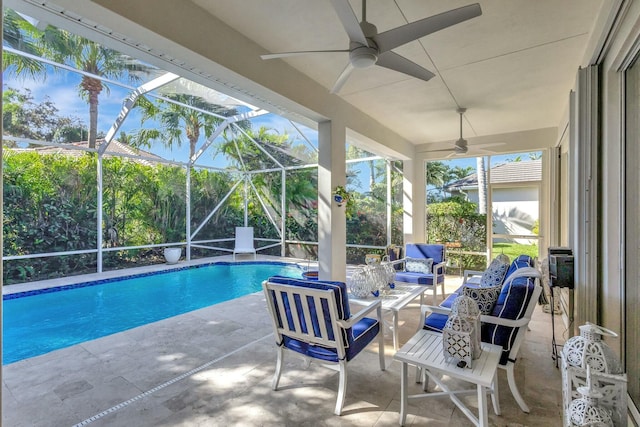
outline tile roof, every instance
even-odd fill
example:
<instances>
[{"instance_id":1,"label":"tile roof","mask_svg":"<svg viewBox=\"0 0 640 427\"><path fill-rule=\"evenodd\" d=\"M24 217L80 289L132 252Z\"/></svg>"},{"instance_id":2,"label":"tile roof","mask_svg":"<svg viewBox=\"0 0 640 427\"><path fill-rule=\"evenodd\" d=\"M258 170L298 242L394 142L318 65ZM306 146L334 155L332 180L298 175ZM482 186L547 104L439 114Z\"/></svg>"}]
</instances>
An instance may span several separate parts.
<instances>
[{"instance_id":1,"label":"tile roof","mask_svg":"<svg viewBox=\"0 0 640 427\"><path fill-rule=\"evenodd\" d=\"M490 178L492 184L500 184L542 181L542 166L541 159L529 161L516 161L500 164L490 169ZM454 191L470 187L477 187L477 174L473 173L461 179L451 182L445 186L445 191Z\"/></svg>"},{"instance_id":2,"label":"tile roof","mask_svg":"<svg viewBox=\"0 0 640 427\"><path fill-rule=\"evenodd\" d=\"M140 156L145 158L130 158L132 161L149 166L153 165L153 160L163 161L163 158L152 153L120 142L116 140L112 140L105 152L106 157L117 154L129 156ZM88 148L88 141L81 141L67 144L61 144L58 146L47 146L31 148L13 149L15 151L35 151L42 154L62 154L75 157L82 155L86 151L82 150L64 148L70 145L80 148ZM104 139L98 139L96 142L96 148L98 148L104 143Z\"/></svg>"}]
</instances>

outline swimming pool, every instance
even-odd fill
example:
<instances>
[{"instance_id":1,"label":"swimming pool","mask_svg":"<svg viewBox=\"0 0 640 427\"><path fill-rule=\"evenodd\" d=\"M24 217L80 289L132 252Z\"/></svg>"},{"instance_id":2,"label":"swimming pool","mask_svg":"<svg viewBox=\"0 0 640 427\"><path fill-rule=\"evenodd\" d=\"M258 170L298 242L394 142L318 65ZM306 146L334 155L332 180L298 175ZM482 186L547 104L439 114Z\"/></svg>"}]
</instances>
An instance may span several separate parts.
<instances>
[{"instance_id":1,"label":"swimming pool","mask_svg":"<svg viewBox=\"0 0 640 427\"><path fill-rule=\"evenodd\" d=\"M3 365L94 339L260 291L263 280L276 274L301 279L303 270L298 265L270 262L258 262L232 263L224 262L127 277L7 295L3 295Z\"/></svg>"}]
</instances>

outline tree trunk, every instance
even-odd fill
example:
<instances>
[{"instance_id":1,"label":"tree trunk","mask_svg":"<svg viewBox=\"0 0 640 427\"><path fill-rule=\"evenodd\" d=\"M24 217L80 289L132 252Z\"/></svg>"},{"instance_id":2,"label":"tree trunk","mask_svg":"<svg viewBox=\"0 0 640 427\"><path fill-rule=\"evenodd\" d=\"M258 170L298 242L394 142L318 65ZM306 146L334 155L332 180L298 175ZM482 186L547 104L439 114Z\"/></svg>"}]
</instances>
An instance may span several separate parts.
<instances>
[{"instance_id":1,"label":"tree trunk","mask_svg":"<svg viewBox=\"0 0 640 427\"><path fill-rule=\"evenodd\" d=\"M375 183L375 167L374 162L373 160L369 162L370 174L370 191L374 191L373 190Z\"/></svg>"},{"instance_id":2,"label":"tree trunk","mask_svg":"<svg viewBox=\"0 0 640 427\"><path fill-rule=\"evenodd\" d=\"M80 86L82 91L88 95L89 111L89 123L88 144L89 148L96 148L98 112L99 95L101 92L103 87L101 81L90 77L84 76L82 79Z\"/></svg>"},{"instance_id":3,"label":"tree trunk","mask_svg":"<svg viewBox=\"0 0 640 427\"><path fill-rule=\"evenodd\" d=\"M93 92L89 94L89 108L90 118L88 140L89 148L96 148L97 132L98 108L98 93Z\"/></svg>"},{"instance_id":4,"label":"tree trunk","mask_svg":"<svg viewBox=\"0 0 640 427\"><path fill-rule=\"evenodd\" d=\"M477 177L478 189L478 212L481 214L487 214L487 186L486 177L485 162L484 157L477 157L476 160Z\"/></svg>"}]
</instances>

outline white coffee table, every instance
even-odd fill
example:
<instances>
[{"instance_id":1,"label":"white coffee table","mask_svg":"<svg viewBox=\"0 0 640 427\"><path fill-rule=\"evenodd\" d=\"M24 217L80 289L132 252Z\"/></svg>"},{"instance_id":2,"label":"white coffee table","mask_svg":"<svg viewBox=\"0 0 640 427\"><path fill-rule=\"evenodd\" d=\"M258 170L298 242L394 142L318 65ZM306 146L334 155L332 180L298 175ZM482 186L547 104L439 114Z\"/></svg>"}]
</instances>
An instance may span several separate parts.
<instances>
[{"instance_id":1,"label":"white coffee table","mask_svg":"<svg viewBox=\"0 0 640 427\"><path fill-rule=\"evenodd\" d=\"M500 415L498 396L497 368L503 347L482 342L482 354L479 359L473 360L472 368L459 368L454 361L448 363L444 357L442 343L442 334L421 329L395 354L394 359L402 362L400 426L404 425L406 420L408 399L444 396L448 396L453 402L476 426L483 427L488 426L487 393L491 393L494 411L498 415ZM408 395L408 364L424 369L426 373L443 391L437 392ZM476 390L450 390L435 374L444 375L476 384ZM477 393L478 399L478 417L456 396L459 395Z\"/></svg>"},{"instance_id":2,"label":"white coffee table","mask_svg":"<svg viewBox=\"0 0 640 427\"><path fill-rule=\"evenodd\" d=\"M398 335L398 315L401 309L406 307L412 301L417 297L423 295L425 291L430 288L421 285L403 284L396 284L395 288L387 291L378 297L373 296L364 298L357 298L349 293L349 302L359 305L368 305L375 301L380 300L382 301L381 307L384 312L390 312L392 315L392 330L394 350L398 350L399 346Z\"/></svg>"}]
</instances>

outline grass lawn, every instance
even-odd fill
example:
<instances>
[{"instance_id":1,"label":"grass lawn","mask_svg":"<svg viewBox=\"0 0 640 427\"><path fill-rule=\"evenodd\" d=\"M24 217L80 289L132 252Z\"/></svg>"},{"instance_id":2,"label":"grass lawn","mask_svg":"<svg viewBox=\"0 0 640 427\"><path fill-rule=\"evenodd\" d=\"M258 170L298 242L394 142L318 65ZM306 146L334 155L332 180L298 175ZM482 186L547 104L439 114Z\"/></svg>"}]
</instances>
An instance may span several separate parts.
<instances>
[{"instance_id":1,"label":"grass lawn","mask_svg":"<svg viewBox=\"0 0 640 427\"><path fill-rule=\"evenodd\" d=\"M497 255L502 253L508 256L512 260L518 256L523 254L528 255L534 258L538 256L538 246L529 244L507 243L494 243L492 250L492 259Z\"/></svg>"}]
</instances>

